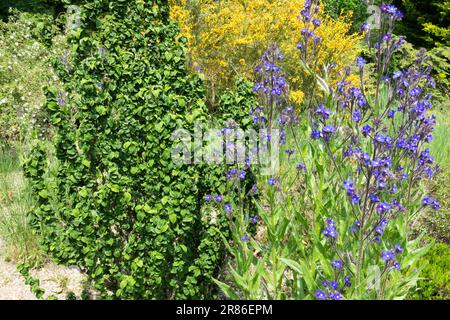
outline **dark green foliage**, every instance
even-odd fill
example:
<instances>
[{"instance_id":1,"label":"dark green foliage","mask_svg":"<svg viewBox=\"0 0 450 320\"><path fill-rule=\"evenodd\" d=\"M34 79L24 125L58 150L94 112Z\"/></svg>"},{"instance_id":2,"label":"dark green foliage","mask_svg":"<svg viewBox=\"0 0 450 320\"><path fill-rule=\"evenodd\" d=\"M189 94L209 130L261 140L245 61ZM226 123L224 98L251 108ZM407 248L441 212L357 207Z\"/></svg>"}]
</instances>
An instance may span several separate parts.
<instances>
[{"instance_id":1,"label":"dark green foliage","mask_svg":"<svg viewBox=\"0 0 450 320\"><path fill-rule=\"evenodd\" d=\"M204 86L198 77L188 75L185 66L185 39L178 39L178 26L169 19L166 1L108 1L96 0L83 3L81 17L82 27L71 35L72 55L59 59L56 65L67 92L49 89L45 106L55 130L53 148L48 148L42 143L35 147L25 167L26 172L38 197L38 206L33 213L35 225L41 233L46 248L59 263L77 265L87 274L104 297L128 299L167 298L206 298L211 292L210 277L215 275L222 258L220 240L221 219L215 224L201 214L206 169L199 166L174 164L171 159L172 135L175 130L181 128L193 131L195 120L205 120Z\"/></svg>"},{"instance_id":2,"label":"dark green foliage","mask_svg":"<svg viewBox=\"0 0 450 320\"><path fill-rule=\"evenodd\" d=\"M23 264L19 264L17 267L18 270L24 278L25 280L25 284L30 286L30 290L35 294L38 299L42 298L45 292L45 290L44 289L40 287L40 283L39 279L37 279L31 276L30 272L30 268L28 264L24 263Z\"/></svg>"},{"instance_id":3,"label":"dark green foliage","mask_svg":"<svg viewBox=\"0 0 450 320\"><path fill-rule=\"evenodd\" d=\"M397 24L396 31L397 34L405 35L408 41L412 43L417 47L433 48L437 43L449 45L449 37L448 39L450 24L450 2L447 0L394 0L393 2L405 15L404 19ZM424 25L428 23L432 25L427 28Z\"/></svg>"},{"instance_id":4,"label":"dark green foliage","mask_svg":"<svg viewBox=\"0 0 450 320\"><path fill-rule=\"evenodd\" d=\"M16 9L22 12L27 12L35 14L40 14L51 15L56 16L61 13L64 9L63 0L2 0L0 3L0 19L6 20L8 17L10 9Z\"/></svg>"},{"instance_id":5,"label":"dark green foliage","mask_svg":"<svg viewBox=\"0 0 450 320\"><path fill-rule=\"evenodd\" d=\"M450 247L446 244L434 244L427 254L421 259L421 264L426 264L426 266L421 273L422 280L419 280L418 285L418 290L411 295L411 298L425 300L446 300L450 299Z\"/></svg>"},{"instance_id":6,"label":"dark green foliage","mask_svg":"<svg viewBox=\"0 0 450 320\"><path fill-rule=\"evenodd\" d=\"M324 0L324 9L327 14L336 19L342 14L347 13L351 11L353 14L353 29L355 30L365 21L368 16L367 11L367 5L365 1L361 0Z\"/></svg>"},{"instance_id":7,"label":"dark green foliage","mask_svg":"<svg viewBox=\"0 0 450 320\"><path fill-rule=\"evenodd\" d=\"M68 292L66 295L66 300L77 300L77 298L75 294L73 293L75 292Z\"/></svg>"}]
</instances>

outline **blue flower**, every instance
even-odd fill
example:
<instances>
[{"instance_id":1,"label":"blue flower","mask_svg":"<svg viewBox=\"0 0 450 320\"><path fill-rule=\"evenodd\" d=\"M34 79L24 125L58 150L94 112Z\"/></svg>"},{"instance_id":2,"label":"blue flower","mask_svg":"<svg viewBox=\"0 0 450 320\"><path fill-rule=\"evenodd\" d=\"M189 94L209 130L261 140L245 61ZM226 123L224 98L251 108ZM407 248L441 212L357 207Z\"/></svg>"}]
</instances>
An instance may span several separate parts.
<instances>
[{"instance_id":1,"label":"blue flower","mask_svg":"<svg viewBox=\"0 0 450 320\"><path fill-rule=\"evenodd\" d=\"M330 109L325 108L323 104L320 104L317 108L315 112L319 115L323 117L323 119L328 119L330 115L334 114L329 110Z\"/></svg>"},{"instance_id":2,"label":"blue flower","mask_svg":"<svg viewBox=\"0 0 450 320\"><path fill-rule=\"evenodd\" d=\"M323 230L323 234L327 237L332 238L336 238L337 235L336 226L335 222L330 218L327 218L326 223L327 223L327 227Z\"/></svg>"},{"instance_id":3,"label":"blue flower","mask_svg":"<svg viewBox=\"0 0 450 320\"><path fill-rule=\"evenodd\" d=\"M376 160L373 160L371 164L373 168L376 168L381 166L381 161L378 159L374 159Z\"/></svg>"},{"instance_id":4,"label":"blue flower","mask_svg":"<svg viewBox=\"0 0 450 320\"><path fill-rule=\"evenodd\" d=\"M327 218L326 222L328 226L333 227L337 226L336 225L334 221L330 218Z\"/></svg>"},{"instance_id":5,"label":"blue flower","mask_svg":"<svg viewBox=\"0 0 450 320\"><path fill-rule=\"evenodd\" d=\"M389 118L394 118L395 112L395 110L392 110L392 109L388 111L387 116Z\"/></svg>"},{"instance_id":6,"label":"blue flower","mask_svg":"<svg viewBox=\"0 0 450 320\"><path fill-rule=\"evenodd\" d=\"M376 142L383 144L386 142L386 137L380 134L376 134L374 138Z\"/></svg>"},{"instance_id":7,"label":"blue flower","mask_svg":"<svg viewBox=\"0 0 450 320\"><path fill-rule=\"evenodd\" d=\"M317 290L315 293L316 298L320 300L326 300L327 298L327 294L322 290Z\"/></svg>"},{"instance_id":8,"label":"blue flower","mask_svg":"<svg viewBox=\"0 0 450 320\"><path fill-rule=\"evenodd\" d=\"M402 71L395 71L393 74L392 78L394 79L398 79L398 78L402 77L403 74Z\"/></svg>"},{"instance_id":9,"label":"blue flower","mask_svg":"<svg viewBox=\"0 0 450 320\"><path fill-rule=\"evenodd\" d=\"M382 235L384 232L383 228L381 226L377 226L375 229L376 233L380 235Z\"/></svg>"},{"instance_id":10,"label":"blue flower","mask_svg":"<svg viewBox=\"0 0 450 320\"><path fill-rule=\"evenodd\" d=\"M333 268L340 269L343 267L343 262L340 260L333 260L332 263Z\"/></svg>"},{"instance_id":11,"label":"blue flower","mask_svg":"<svg viewBox=\"0 0 450 320\"><path fill-rule=\"evenodd\" d=\"M394 268L397 270L401 270L399 269L401 268L399 262L395 262L394 264Z\"/></svg>"},{"instance_id":12,"label":"blue flower","mask_svg":"<svg viewBox=\"0 0 450 320\"><path fill-rule=\"evenodd\" d=\"M339 285L337 281L331 281L330 284L331 289L336 290L337 290Z\"/></svg>"},{"instance_id":13,"label":"blue flower","mask_svg":"<svg viewBox=\"0 0 450 320\"><path fill-rule=\"evenodd\" d=\"M412 96L416 96L421 95L419 94L423 91L418 87L414 88L410 90L410 95Z\"/></svg>"},{"instance_id":14,"label":"blue flower","mask_svg":"<svg viewBox=\"0 0 450 320\"><path fill-rule=\"evenodd\" d=\"M267 182L269 184L267 185L274 186L275 184L275 179L273 178L269 178Z\"/></svg>"},{"instance_id":15,"label":"blue flower","mask_svg":"<svg viewBox=\"0 0 450 320\"><path fill-rule=\"evenodd\" d=\"M387 226L388 222L388 220L384 219L382 219L379 224L380 226L384 228L385 227Z\"/></svg>"},{"instance_id":16,"label":"blue flower","mask_svg":"<svg viewBox=\"0 0 450 320\"><path fill-rule=\"evenodd\" d=\"M395 247L395 252L398 253L403 253L404 249L402 248L400 244L396 244Z\"/></svg>"},{"instance_id":17,"label":"blue flower","mask_svg":"<svg viewBox=\"0 0 450 320\"><path fill-rule=\"evenodd\" d=\"M245 235L241 237L241 241L245 242L250 240L250 237L246 235Z\"/></svg>"},{"instance_id":18,"label":"blue flower","mask_svg":"<svg viewBox=\"0 0 450 320\"><path fill-rule=\"evenodd\" d=\"M382 189L386 187L386 182L382 180L378 181L378 186L381 190Z\"/></svg>"},{"instance_id":19,"label":"blue flower","mask_svg":"<svg viewBox=\"0 0 450 320\"><path fill-rule=\"evenodd\" d=\"M360 30L360 32L363 33L367 33L370 29L369 24L365 22L361 25Z\"/></svg>"},{"instance_id":20,"label":"blue flower","mask_svg":"<svg viewBox=\"0 0 450 320\"><path fill-rule=\"evenodd\" d=\"M367 62L366 61L366 60L360 57L359 56L356 60L356 66L360 68L363 68Z\"/></svg>"},{"instance_id":21,"label":"blue flower","mask_svg":"<svg viewBox=\"0 0 450 320\"><path fill-rule=\"evenodd\" d=\"M365 125L362 129L362 131L361 131L363 135L363 136L367 136L371 133L371 129L370 125Z\"/></svg>"},{"instance_id":22,"label":"blue flower","mask_svg":"<svg viewBox=\"0 0 450 320\"><path fill-rule=\"evenodd\" d=\"M227 203L226 203L224 207L226 212L231 213L232 213L232 208L231 204Z\"/></svg>"},{"instance_id":23,"label":"blue flower","mask_svg":"<svg viewBox=\"0 0 450 320\"><path fill-rule=\"evenodd\" d=\"M332 238L336 238L337 234L336 230L332 227L327 227L323 230L323 234L327 237Z\"/></svg>"},{"instance_id":24,"label":"blue flower","mask_svg":"<svg viewBox=\"0 0 450 320\"><path fill-rule=\"evenodd\" d=\"M320 131L316 130L312 130L311 137L311 138L315 140L321 138L321 136L322 136Z\"/></svg>"},{"instance_id":25,"label":"blue flower","mask_svg":"<svg viewBox=\"0 0 450 320\"><path fill-rule=\"evenodd\" d=\"M289 149L285 150L285 152L288 156L292 156L295 152L295 150L293 149Z\"/></svg>"},{"instance_id":26,"label":"blue flower","mask_svg":"<svg viewBox=\"0 0 450 320\"><path fill-rule=\"evenodd\" d=\"M334 300L341 300L342 298L342 296L340 292L335 292L335 293L331 295L331 299Z\"/></svg>"},{"instance_id":27,"label":"blue flower","mask_svg":"<svg viewBox=\"0 0 450 320\"><path fill-rule=\"evenodd\" d=\"M438 200L435 199L433 202L432 206L434 210L438 210L440 209L440 205L438 201Z\"/></svg>"},{"instance_id":28,"label":"blue flower","mask_svg":"<svg viewBox=\"0 0 450 320\"><path fill-rule=\"evenodd\" d=\"M354 110L352 116L352 120L356 122L359 122L361 119L361 114L359 110Z\"/></svg>"},{"instance_id":29,"label":"blue flower","mask_svg":"<svg viewBox=\"0 0 450 320\"><path fill-rule=\"evenodd\" d=\"M312 22L315 27L319 27L321 25L321 21L319 19L315 18L312 20Z\"/></svg>"},{"instance_id":30,"label":"blue flower","mask_svg":"<svg viewBox=\"0 0 450 320\"><path fill-rule=\"evenodd\" d=\"M358 204L360 200L360 197L356 194L354 194L351 199L352 204Z\"/></svg>"},{"instance_id":31,"label":"blue flower","mask_svg":"<svg viewBox=\"0 0 450 320\"><path fill-rule=\"evenodd\" d=\"M262 86L262 85L259 81L253 88L254 91L256 92L261 90Z\"/></svg>"},{"instance_id":32,"label":"blue flower","mask_svg":"<svg viewBox=\"0 0 450 320\"><path fill-rule=\"evenodd\" d=\"M222 196L219 194L217 194L215 198L216 202L218 202L218 203L222 202Z\"/></svg>"},{"instance_id":33,"label":"blue flower","mask_svg":"<svg viewBox=\"0 0 450 320\"><path fill-rule=\"evenodd\" d=\"M207 194L209 195L205 195L205 200L206 202L210 202L212 197L210 196L212 195Z\"/></svg>"},{"instance_id":34,"label":"blue flower","mask_svg":"<svg viewBox=\"0 0 450 320\"><path fill-rule=\"evenodd\" d=\"M383 37L383 41L388 42L392 39L392 35L390 34L384 34Z\"/></svg>"},{"instance_id":35,"label":"blue flower","mask_svg":"<svg viewBox=\"0 0 450 320\"><path fill-rule=\"evenodd\" d=\"M423 198L422 203L425 206L429 205L433 203L433 199L430 197L427 196Z\"/></svg>"},{"instance_id":36,"label":"blue flower","mask_svg":"<svg viewBox=\"0 0 450 320\"><path fill-rule=\"evenodd\" d=\"M355 194L355 190L352 181L348 179L344 180L344 181L343 185L347 192L347 195L351 197Z\"/></svg>"},{"instance_id":37,"label":"blue flower","mask_svg":"<svg viewBox=\"0 0 450 320\"><path fill-rule=\"evenodd\" d=\"M347 287L351 287L352 284L349 277L348 276L344 276L344 280L345 284Z\"/></svg>"},{"instance_id":38,"label":"blue flower","mask_svg":"<svg viewBox=\"0 0 450 320\"><path fill-rule=\"evenodd\" d=\"M238 175L238 176L240 180L244 180L246 176L246 172L242 170L241 170Z\"/></svg>"},{"instance_id":39,"label":"blue flower","mask_svg":"<svg viewBox=\"0 0 450 320\"><path fill-rule=\"evenodd\" d=\"M329 125L325 126L322 130L322 133L325 134L331 134L335 132L336 130L336 128L335 127L331 125Z\"/></svg>"},{"instance_id":40,"label":"blue flower","mask_svg":"<svg viewBox=\"0 0 450 320\"><path fill-rule=\"evenodd\" d=\"M381 214L391 209L391 205L388 203L384 203L382 202L378 204L376 210L377 208L377 212Z\"/></svg>"},{"instance_id":41,"label":"blue flower","mask_svg":"<svg viewBox=\"0 0 450 320\"><path fill-rule=\"evenodd\" d=\"M383 254L381 255L383 260L386 261L392 261L390 260L394 259L394 255L392 251L386 251L381 253Z\"/></svg>"}]
</instances>

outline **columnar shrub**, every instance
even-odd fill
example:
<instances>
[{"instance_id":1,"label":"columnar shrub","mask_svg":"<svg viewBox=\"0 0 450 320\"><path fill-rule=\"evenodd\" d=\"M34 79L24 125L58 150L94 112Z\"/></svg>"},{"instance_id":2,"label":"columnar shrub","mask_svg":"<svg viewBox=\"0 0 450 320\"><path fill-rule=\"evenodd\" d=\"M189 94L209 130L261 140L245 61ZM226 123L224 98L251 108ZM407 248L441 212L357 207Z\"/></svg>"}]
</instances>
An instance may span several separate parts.
<instances>
[{"instance_id":1,"label":"columnar shrub","mask_svg":"<svg viewBox=\"0 0 450 320\"><path fill-rule=\"evenodd\" d=\"M170 20L166 1L112 1L97 0L84 2L81 7L81 27L70 35L71 53L60 57L55 63L65 91L49 88L45 108L54 127L54 139L49 149L42 142L35 147L25 167L26 172L38 197L38 205L33 212L34 224L42 234L45 247L58 262L79 267L86 273L103 296L118 298L200 298L210 293L210 277L215 273L221 258L221 247L218 243L220 221L213 226L208 218L201 215L202 194L199 186L204 174L201 167L173 163L171 159L172 134L177 129L193 130L194 121L205 119L204 89L199 77L188 75L185 66L185 39L179 37L177 24Z\"/></svg>"}]
</instances>

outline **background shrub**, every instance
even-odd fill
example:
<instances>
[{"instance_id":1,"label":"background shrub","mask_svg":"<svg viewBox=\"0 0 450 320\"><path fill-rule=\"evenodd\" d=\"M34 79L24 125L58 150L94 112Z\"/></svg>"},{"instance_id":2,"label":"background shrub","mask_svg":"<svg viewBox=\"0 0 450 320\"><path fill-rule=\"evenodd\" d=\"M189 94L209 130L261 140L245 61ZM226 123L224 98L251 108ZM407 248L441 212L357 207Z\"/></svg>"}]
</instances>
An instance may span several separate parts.
<instances>
[{"instance_id":1,"label":"background shrub","mask_svg":"<svg viewBox=\"0 0 450 320\"><path fill-rule=\"evenodd\" d=\"M366 19L368 15L367 12L368 7L367 5L367 1L357 0L324 0L323 2L325 13L329 15L335 19L337 19L343 14L350 12L352 13L353 29L355 32L360 26Z\"/></svg>"},{"instance_id":2,"label":"background shrub","mask_svg":"<svg viewBox=\"0 0 450 320\"><path fill-rule=\"evenodd\" d=\"M450 2L446 0L395 0L393 2L405 13L405 17L401 23L397 25L396 33L405 35L408 41L419 47L431 48L435 46L448 46L450 43Z\"/></svg>"},{"instance_id":3,"label":"background shrub","mask_svg":"<svg viewBox=\"0 0 450 320\"><path fill-rule=\"evenodd\" d=\"M246 1L229 0L223 1L197 0L198 1L171 0L171 16L179 21L184 35L188 38L189 49L191 64L194 69L204 74L208 87L208 100L214 108L217 104L220 91L225 88L232 88L236 78L253 79L254 70L262 54L272 42L276 42L285 55L286 72L291 84L291 97L293 102L299 104L303 100L305 88L310 84L305 82L305 73L302 67L297 62L299 58L299 51L295 48L301 37L300 32L304 25L297 18L305 0L290 0L270 1L266 0ZM321 16L322 20L322 25L316 29L316 34L322 38L321 44L322 50L317 51L315 67L315 71L323 76L327 67L332 63L336 64L329 77L336 76L338 71L355 59L359 51L358 44L359 36L350 32L352 24L349 17L335 20Z\"/></svg>"},{"instance_id":4,"label":"background shrub","mask_svg":"<svg viewBox=\"0 0 450 320\"><path fill-rule=\"evenodd\" d=\"M421 274L421 279L418 283L418 289L411 297L415 299L428 300L448 300L450 296L450 248L448 244L439 243L433 245L429 251L422 260L422 264L426 265Z\"/></svg>"},{"instance_id":5,"label":"background shrub","mask_svg":"<svg viewBox=\"0 0 450 320\"><path fill-rule=\"evenodd\" d=\"M48 15L23 13L12 11L7 22L0 21L0 55L3 57L0 62L0 138L5 145L30 140L34 128L44 135L48 125L41 115L41 106L45 100L43 87L55 82L54 74L50 64L50 54L49 49L46 45L46 40L53 38L51 33L43 35L45 26L51 25L52 17Z\"/></svg>"}]
</instances>

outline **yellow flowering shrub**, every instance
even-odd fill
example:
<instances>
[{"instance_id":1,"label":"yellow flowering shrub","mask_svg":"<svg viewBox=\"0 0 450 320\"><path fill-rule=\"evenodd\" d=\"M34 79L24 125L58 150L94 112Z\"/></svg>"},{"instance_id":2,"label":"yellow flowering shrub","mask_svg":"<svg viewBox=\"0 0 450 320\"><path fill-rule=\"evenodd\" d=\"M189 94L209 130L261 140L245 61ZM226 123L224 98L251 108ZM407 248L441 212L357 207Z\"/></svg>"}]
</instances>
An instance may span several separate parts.
<instances>
[{"instance_id":1,"label":"yellow flowering shrub","mask_svg":"<svg viewBox=\"0 0 450 320\"><path fill-rule=\"evenodd\" d=\"M231 86L237 75L252 79L254 67L258 64L263 53L272 42L276 42L285 56L284 65L291 87L291 98L294 103L301 103L305 94L301 91L304 72L299 62L300 56L296 46L300 39L300 31L303 27L302 22L297 18L304 5L304 0L226 0L222 1L206 0L169 0L172 8L171 13L172 18L178 20L182 32L188 39L192 67L202 72L209 84L213 102L215 93L218 89ZM322 25L316 29L316 34L322 38L321 50L316 55L314 64L312 68L319 74L323 73L324 66L330 63L337 64L332 73L329 80L337 79L337 74L344 66L352 63L360 51L358 45L361 36L354 34L350 34L351 22L349 17L342 17L336 21L321 14Z\"/></svg>"}]
</instances>

